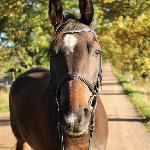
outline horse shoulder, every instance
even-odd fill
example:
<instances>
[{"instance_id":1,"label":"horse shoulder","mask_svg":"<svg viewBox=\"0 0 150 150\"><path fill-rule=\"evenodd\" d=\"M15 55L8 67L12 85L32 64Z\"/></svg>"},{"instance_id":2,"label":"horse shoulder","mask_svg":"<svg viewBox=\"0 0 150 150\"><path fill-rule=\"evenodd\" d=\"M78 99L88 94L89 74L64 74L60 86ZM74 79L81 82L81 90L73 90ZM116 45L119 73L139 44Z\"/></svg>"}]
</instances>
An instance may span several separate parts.
<instances>
[{"instance_id":1,"label":"horse shoulder","mask_svg":"<svg viewBox=\"0 0 150 150\"><path fill-rule=\"evenodd\" d=\"M37 145L43 147L46 140L51 138L47 138L47 133L41 133L44 132L48 132L49 128L48 126L49 122L49 118L51 118L49 111L51 111L48 109L52 109L53 105L52 96L51 92L52 92L51 78L50 73L48 70L40 68L34 68L22 74L15 80L10 90L10 110L11 122L15 123L16 124L12 125L13 131L17 136L16 137L24 139L31 145ZM43 129L47 127L47 131ZM37 138L36 136L40 137L41 138ZM45 135L44 137L42 136Z\"/></svg>"},{"instance_id":2,"label":"horse shoulder","mask_svg":"<svg viewBox=\"0 0 150 150\"><path fill-rule=\"evenodd\" d=\"M23 73L19 76L16 79L13 83L10 90L10 95L13 96L18 95L19 92L23 90L25 91L27 87L30 88L32 88L32 90L36 89L39 86L45 89L46 88L49 86L51 79L51 78L49 70L41 68L33 68L29 70L24 73Z\"/></svg>"}]
</instances>

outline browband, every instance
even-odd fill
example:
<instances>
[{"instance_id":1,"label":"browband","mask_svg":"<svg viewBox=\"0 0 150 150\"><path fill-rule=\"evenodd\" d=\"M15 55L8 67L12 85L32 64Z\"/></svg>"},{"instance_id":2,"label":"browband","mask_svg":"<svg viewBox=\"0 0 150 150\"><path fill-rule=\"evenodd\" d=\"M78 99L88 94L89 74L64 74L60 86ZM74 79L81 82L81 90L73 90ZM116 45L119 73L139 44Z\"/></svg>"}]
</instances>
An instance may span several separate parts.
<instances>
[{"instance_id":1,"label":"browband","mask_svg":"<svg viewBox=\"0 0 150 150\"><path fill-rule=\"evenodd\" d=\"M94 30L86 29L75 29L73 30L65 31L62 33L66 34L70 34L84 32L89 32L93 33L96 38L97 36L97 35Z\"/></svg>"}]
</instances>

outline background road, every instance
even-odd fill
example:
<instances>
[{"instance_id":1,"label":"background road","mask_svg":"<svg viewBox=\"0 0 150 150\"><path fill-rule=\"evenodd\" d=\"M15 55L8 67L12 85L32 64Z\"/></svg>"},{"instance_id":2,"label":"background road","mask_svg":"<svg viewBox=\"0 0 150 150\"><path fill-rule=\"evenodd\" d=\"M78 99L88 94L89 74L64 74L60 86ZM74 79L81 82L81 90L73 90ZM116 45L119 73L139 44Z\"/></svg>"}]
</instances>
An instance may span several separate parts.
<instances>
[{"instance_id":1,"label":"background road","mask_svg":"<svg viewBox=\"0 0 150 150\"><path fill-rule=\"evenodd\" d=\"M124 92L122 88L115 77L112 73L111 66L108 62L103 67L103 90L101 98L103 102L108 118L109 122L109 135L108 142L106 150L150 150L150 130L146 129L142 122L142 119L139 117L137 112L133 106Z\"/></svg>"},{"instance_id":2,"label":"background road","mask_svg":"<svg viewBox=\"0 0 150 150\"><path fill-rule=\"evenodd\" d=\"M12 133L10 126L9 117L9 113L7 113L3 115L0 117L0 150L14 150L16 141L15 142L15 138Z\"/></svg>"},{"instance_id":3,"label":"background road","mask_svg":"<svg viewBox=\"0 0 150 150\"><path fill-rule=\"evenodd\" d=\"M138 115L138 114L135 109L129 101L121 86L119 84L117 80L112 73L111 66L108 62L103 67L103 90L101 94L101 98L107 113L109 122L109 135L108 142L106 150L150 150L150 131L143 126L142 120ZM9 121L9 113L6 114L0 117L0 150L13 150L15 147L15 139L10 128Z\"/></svg>"}]
</instances>

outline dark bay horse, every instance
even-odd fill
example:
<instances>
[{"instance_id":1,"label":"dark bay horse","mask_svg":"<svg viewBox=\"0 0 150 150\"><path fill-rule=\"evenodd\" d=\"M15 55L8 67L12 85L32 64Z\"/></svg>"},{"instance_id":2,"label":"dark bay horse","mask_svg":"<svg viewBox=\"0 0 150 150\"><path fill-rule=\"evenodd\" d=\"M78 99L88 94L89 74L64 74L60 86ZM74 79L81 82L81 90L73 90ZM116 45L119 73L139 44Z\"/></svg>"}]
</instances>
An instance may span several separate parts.
<instances>
[{"instance_id":1,"label":"dark bay horse","mask_svg":"<svg viewBox=\"0 0 150 150\"><path fill-rule=\"evenodd\" d=\"M11 126L14 134L17 140L16 150L26 150L31 148L37 150L104 150L107 142L108 130L108 124L106 114L98 93L98 89L100 85L101 75L101 67L100 63L101 53L100 47L97 40L96 33L91 29L90 25L92 21L94 12L92 2L92 0L79 0L79 6L81 15L81 19L77 19L72 14L63 15L62 5L60 0L51 0L49 4L49 17L53 26L54 26L55 31L51 45L49 50L51 58L51 67L50 71L42 68L34 68L20 75L13 84L10 91L10 112Z\"/></svg>"}]
</instances>

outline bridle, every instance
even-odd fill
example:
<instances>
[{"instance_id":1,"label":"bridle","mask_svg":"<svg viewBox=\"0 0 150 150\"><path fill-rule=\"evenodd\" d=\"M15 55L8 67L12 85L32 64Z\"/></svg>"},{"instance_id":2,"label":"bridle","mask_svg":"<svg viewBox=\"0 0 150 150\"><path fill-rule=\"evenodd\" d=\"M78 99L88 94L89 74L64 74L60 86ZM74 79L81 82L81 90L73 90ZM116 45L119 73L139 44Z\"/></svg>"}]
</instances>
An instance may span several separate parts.
<instances>
[{"instance_id":1,"label":"bridle","mask_svg":"<svg viewBox=\"0 0 150 150\"><path fill-rule=\"evenodd\" d=\"M63 127L60 120L60 110L59 95L60 90L62 85L66 82L72 80L79 80L85 84L89 89L91 91L92 95L89 100L88 103L92 106L91 115L89 131L89 137L90 135L89 144L89 150L92 150L92 142L95 126L95 112L97 104L97 98L99 91L100 85L102 88L102 55L100 52L100 59L99 70L96 83L97 84L93 85L89 82L87 78L85 78L82 74L76 73L69 73L65 76L63 78L56 86L56 97L55 99L57 104L58 118L58 129L59 137L61 141L61 150L64 150L63 139ZM96 33L92 30L88 29L76 29L72 30L64 31L63 34L71 34L85 32L90 32L96 37L97 37Z\"/></svg>"}]
</instances>

